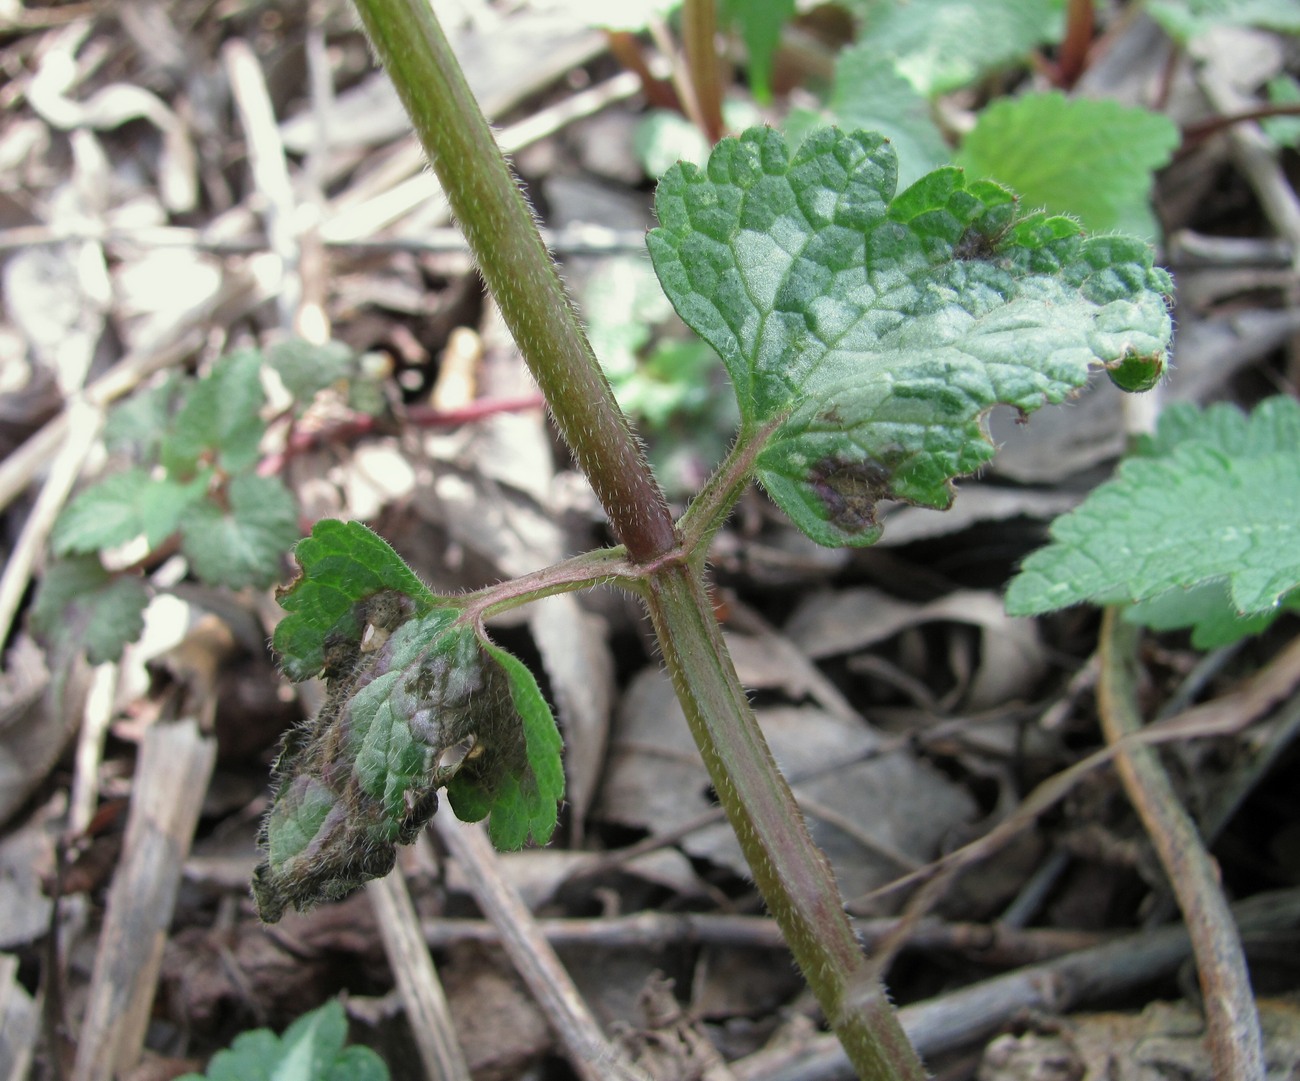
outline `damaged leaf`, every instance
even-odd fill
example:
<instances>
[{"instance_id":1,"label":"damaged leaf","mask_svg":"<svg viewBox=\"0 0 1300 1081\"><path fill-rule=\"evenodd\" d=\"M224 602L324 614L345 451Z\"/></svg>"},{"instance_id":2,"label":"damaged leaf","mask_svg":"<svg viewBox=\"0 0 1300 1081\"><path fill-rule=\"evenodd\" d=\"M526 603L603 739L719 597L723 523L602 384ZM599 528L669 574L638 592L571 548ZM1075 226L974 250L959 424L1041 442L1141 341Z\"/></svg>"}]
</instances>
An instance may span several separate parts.
<instances>
[{"instance_id":1,"label":"damaged leaf","mask_svg":"<svg viewBox=\"0 0 1300 1081\"><path fill-rule=\"evenodd\" d=\"M281 604L292 613L277 629L275 643L292 678L325 677L328 692L318 715L287 734L276 768L278 788L260 836L265 858L254 875L253 891L262 920L274 923L288 906L300 908L344 897L369 880L388 874L395 862L397 845L412 842L438 808L437 789L455 782L449 794L458 817L471 821L490 816L489 832L500 847L521 847L530 837L544 843L553 831L563 786L559 739L551 713L530 674L517 660L487 642L454 600L433 596L382 540L358 523L320 522L296 552L303 575L282 593Z\"/></svg>"},{"instance_id":2,"label":"damaged leaf","mask_svg":"<svg viewBox=\"0 0 1300 1081\"><path fill-rule=\"evenodd\" d=\"M780 133L757 127L717 145L705 171L682 163L666 173L655 196L660 225L647 238L655 269L680 316L721 354L739 397L743 440L767 423L779 422L756 459L758 479L804 532L823 545L867 545L880 537L875 505L884 498L944 509L952 501L951 478L973 472L994 455L982 418L997 403L1030 412L1046 402L1057 403L1086 382L1091 368L1115 369L1129 385L1150 382L1163 370L1171 328L1165 297L1173 286L1142 241L1114 236L1087 238L1070 218L1020 214L1013 193L990 181L971 180L954 167L935 170L898 195L894 150L877 133L817 131L791 156Z\"/></svg>"}]
</instances>

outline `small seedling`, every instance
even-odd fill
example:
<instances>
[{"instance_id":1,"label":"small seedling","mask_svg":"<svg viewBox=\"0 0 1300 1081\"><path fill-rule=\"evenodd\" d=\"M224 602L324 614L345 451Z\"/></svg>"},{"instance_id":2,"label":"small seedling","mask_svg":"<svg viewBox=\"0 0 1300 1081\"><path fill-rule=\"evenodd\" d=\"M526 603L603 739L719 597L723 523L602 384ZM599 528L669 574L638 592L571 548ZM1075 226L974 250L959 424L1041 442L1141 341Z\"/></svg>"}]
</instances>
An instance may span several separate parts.
<instances>
[{"instance_id":1,"label":"small seedling","mask_svg":"<svg viewBox=\"0 0 1300 1081\"><path fill-rule=\"evenodd\" d=\"M101 478L78 494L57 519L49 544L56 559L47 567L33 608L32 627L70 652L82 648L92 664L119 659L124 645L139 638L153 589L143 571L177 550L186 557L191 571L204 583L233 589L269 586L283 575L285 553L300 536L297 502L278 477L260 475L258 468L265 431L263 369L275 370L299 411L327 386L344 386L353 408L373 411L384 407L375 382L351 351L337 343L320 346L290 340L266 351L242 350L221 358L204 377L173 376L127 400L111 412L103 435L112 463Z\"/></svg>"},{"instance_id":2,"label":"small seedling","mask_svg":"<svg viewBox=\"0 0 1300 1081\"><path fill-rule=\"evenodd\" d=\"M279 1036L265 1028L240 1033L228 1050L218 1052L211 1060L206 1075L185 1074L177 1081L389 1081L388 1068L374 1051L362 1046L345 1047L347 1035L347 1018L338 999L332 999L317 1009L297 1019Z\"/></svg>"}]
</instances>

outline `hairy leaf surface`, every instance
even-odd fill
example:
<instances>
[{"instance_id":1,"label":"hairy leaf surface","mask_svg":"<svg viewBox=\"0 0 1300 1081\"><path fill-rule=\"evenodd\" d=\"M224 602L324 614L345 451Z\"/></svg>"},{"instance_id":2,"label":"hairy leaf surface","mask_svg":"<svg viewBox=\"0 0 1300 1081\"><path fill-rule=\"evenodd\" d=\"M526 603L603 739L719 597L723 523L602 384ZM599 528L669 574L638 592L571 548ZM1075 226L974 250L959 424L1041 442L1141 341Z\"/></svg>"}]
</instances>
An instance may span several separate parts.
<instances>
[{"instance_id":1,"label":"hairy leaf surface","mask_svg":"<svg viewBox=\"0 0 1300 1081\"><path fill-rule=\"evenodd\" d=\"M705 171L683 163L666 173L655 196L660 225L647 239L657 274L682 318L719 352L734 383L742 414L742 440L772 422L778 426L758 457L758 478L799 527L820 544L865 545L879 538L875 504L887 498L942 508L951 502L950 478L974 471L993 455L981 417L999 402L1028 412L1085 384L1091 368L1140 365L1147 376L1162 371L1171 327L1165 297L1172 284L1141 241L1120 237L1085 238L1073 220L1037 214L1020 217L1013 193L992 182L969 179L956 167L936 170L896 196L896 160L890 145L876 133L815 132L792 157L778 132L757 128L718 144Z\"/></svg>"},{"instance_id":2,"label":"hairy leaf surface","mask_svg":"<svg viewBox=\"0 0 1300 1081\"><path fill-rule=\"evenodd\" d=\"M303 574L280 596L290 613L274 637L288 673L300 679L321 673L327 684L326 700L315 717L288 735L277 764L278 789L263 827L264 860L254 876L253 891L262 919L273 923L289 905L300 908L347 895L366 881L389 873L399 844L412 842L438 808L437 790L454 781L451 803L462 820L489 818L489 833L500 847L520 847L531 838L544 843L552 834L563 789L559 736L548 706L524 665L486 641L455 601L431 594L384 541L357 523L321 522L295 551Z\"/></svg>"},{"instance_id":3,"label":"hairy leaf surface","mask_svg":"<svg viewBox=\"0 0 1300 1081\"><path fill-rule=\"evenodd\" d=\"M1300 602L1300 549L1294 541L1300 526L1300 403L1281 397L1267 400L1248 418L1233 406L1219 404L1205 411L1186 404L1168 409L1154 436L1143 441L1138 454L1123 462L1115 478L1094 490L1078 508L1052 524L1052 543L1029 557L1007 591L1007 605L1012 614L1031 615L1086 601L1101 604L1142 602L1132 618L1156 628L1193 627L1197 645L1222 644L1261 629L1283 609Z\"/></svg>"},{"instance_id":4,"label":"hairy leaf surface","mask_svg":"<svg viewBox=\"0 0 1300 1081\"><path fill-rule=\"evenodd\" d=\"M310 536L299 541L293 552L301 570L298 578L277 593L280 605L289 615L276 626L273 642L287 676L297 682L320 674L325 666L326 644L331 637L360 641L359 602L382 591L392 591L407 598L413 614L422 615L431 610L439 601L384 540L360 523L325 519L316 522Z\"/></svg>"},{"instance_id":5,"label":"hairy leaf surface","mask_svg":"<svg viewBox=\"0 0 1300 1081\"><path fill-rule=\"evenodd\" d=\"M954 161L973 175L991 177L1015 190L1027 206L1076 216L1089 231L1121 230L1154 237L1157 227L1149 205L1154 171L1168 163L1181 138L1178 127L1166 116L1113 101L1072 98L1056 92L1002 99L982 111Z\"/></svg>"},{"instance_id":6,"label":"hairy leaf surface","mask_svg":"<svg viewBox=\"0 0 1300 1081\"><path fill-rule=\"evenodd\" d=\"M561 759L562 742L550 710L531 672L514 656L485 641L482 648L503 677L512 713L509 724L480 728L475 750L482 752L469 759L448 785L448 796L456 816L467 822L488 818L489 837L499 850L519 850L531 839L543 844L554 831L565 781Z\"/></svg>"},{"instance_id":7,"label":"hairy leaf surface","mask_svg":"<svg viewBox=\"0 0 1300 1081\"><path fill-rule=\"evenodd\" d=\"M869 38L842 51L836 61L834 83L828 107L837 125L846 130L861 129L877 131L889 139L898 157L900 182L909 184L930 170L949 161L952 154L933 118L929 101L897 68L896 56L878 49Z\"/></svg>"}]
</instances>

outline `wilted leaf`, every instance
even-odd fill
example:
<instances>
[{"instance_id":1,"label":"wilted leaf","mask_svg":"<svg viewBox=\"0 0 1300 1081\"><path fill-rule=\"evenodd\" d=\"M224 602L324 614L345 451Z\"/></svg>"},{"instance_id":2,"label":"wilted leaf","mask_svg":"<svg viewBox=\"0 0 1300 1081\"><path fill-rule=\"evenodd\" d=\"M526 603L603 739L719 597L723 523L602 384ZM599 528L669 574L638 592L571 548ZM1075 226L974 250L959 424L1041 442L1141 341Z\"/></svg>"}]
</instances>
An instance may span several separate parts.
<instances>
[{"instance_id":1,"label":"wilted leaf","mask_svg":"<svg viewBox=\"0 0 1300 1081\"><path fill-rule=\"evenodd\" d=\"M262 918L273 923L288 905L301 908L345 896L366 881L389 873L399 844L411 842L438 808L437 790L451 782L450 797L458 816L472 821L490 815L489 833L501 847L520 847L530 836L542 843L550 838L563 788L559 737L549 710L526 667L482 638L454 601L433 597L379 538L355 523L321 522L296 550L303 574L280 598L293 613L277 628L276 641L291 676L325 675L329 692L318 716L288 735L277 766L278 790L263 827L264 861L255 874L253 889ZM413 590L366 586L383 580L415 586Z\"/></svg>"},{"instance_id":2,"label":"wilted leaf","mask_svg":"<svg viewBox=\"0 0 1300 1081\"><path fill-rule=\"evenodd\" d=\"M358 602L385 590L405 596L414 615L427 614L439 601L384 540L360 523L325 519L316 522L310 536L299 541L293 552L301 570L298 578L278 592L279 603L289 615L276 626L273 643L288 677L297 682L320 674L326 663L327 641L334 636L359 641L364 627L358 620Z\"/></svg>"},{"instance_id":3,"label":"wilted leaf","mask_svg":"<svg viewBox=\"0 0 1300 1081\"><path fill-rule=\"evenodd\" d=\"M562 744L553 716L530 671L516 657L485 641L482 647L506 679L510 710L478 728L474 752L483 751L469 760L448 786L448 797L458 817L468 822L488 817L489 837L500 850L520 849L531 839L544 844L553 833L565 785L561 756Z\"/></svg>"}]
</instances>

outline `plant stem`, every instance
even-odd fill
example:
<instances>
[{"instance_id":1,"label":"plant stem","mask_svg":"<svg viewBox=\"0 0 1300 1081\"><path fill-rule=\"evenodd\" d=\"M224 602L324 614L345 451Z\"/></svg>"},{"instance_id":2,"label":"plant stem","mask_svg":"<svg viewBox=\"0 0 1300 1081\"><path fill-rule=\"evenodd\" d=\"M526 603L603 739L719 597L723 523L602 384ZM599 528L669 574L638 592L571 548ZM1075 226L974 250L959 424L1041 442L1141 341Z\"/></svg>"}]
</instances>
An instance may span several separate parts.
<instances>
[{"instance_id":1,"label":"plant stem","mask_svg":"<svg viewBox=\"0 0 1300 1081\"><path fill-rule=\"evenodd\" d=\"M634 561L650 561L676 546L676 534L667 504L593 354L528 207L498 147L427 0L355 0L365 29L400 95L501 313L548 403L558 427L601 501L614 531Z\"/></svg>"},{"instance_id":2,"label":"plant stem","mask_svg":"<svg viewBox=\"0 0 1300 1081\"><path fill-rule=\"evenodd\" d=\"M542 592L571 588L583 574L619 580L644 596L670 674L713 783L760 889L818 1000L860 1077L872 1081L919 1081L926 1076L852 930L829 863L811 840L792 793L778 770L740 684L706 595L700 569L703 553L685 549L643 456L593 356L525 205L426 0L355 0L374 46L403 98L482 271L562 431L596 491L628 555L621 573L616 552L594 554L590 560L543 572L522 588ZM729 470L706 490L707 498L691 520L694 543L706 543L747 481L761 439L749 439L733 453ZM494 602L478 597L483 612Z\"/></svg>"},{"instance_id":3,"label":"plant stem","mask_svg":"<svg viewBox=\"0 0 1300 1081\"><path fill-rule=\"evenodd\" d=\"M699 117L693 117L710 143L715 144L722 138L725 129L722 114L722 76L716 39L717 35L716 0L685 0L682 13L682 35L688 70Z\"/></svg>"},{"instance_id":4,"label":"plant stem","mask_svg":"<svg viewBox=\"0 0 1300 1081\"><path fill-rule=\"evenodd\" d=\"M740 497L752 480L757 459L768 438L786 419L784 414L771 420L753 432L741 432L728 453L693 500L678 524L684 550L698 554L705 552L715 533L725 522Z\"/></svg>"},{"instance_id":5,"label":"plant stem","mask_svg":"<svg viewBox=\"0 0 1300 1081\"><path fill-rule=\"evenodd\" d=\"M813 842L789 786L779 772L737 676L699 577L685 565L665 566L649 578L646 590L647 604L665 662L720 801L734 829L758 885L798 963L860 1077L877 1081L925 1078L925 1071L902 1029L851 928L829 862Z\"/></svg>"},{"instance_id":6,"label":"plant stem","mask_svg":"<svg viewBox=\"0 0 1300 1081\"><path fill-rule=\"evenodd\" d=\"M628 561L622 547L591 551L531 573L468 593L455 599L465 613L464 618L478 624L484 620L528 603L558 594L580 590L603 584L620 584L633 589L641 576L641 566Z\"/></svg>"},{"instance_id":7,"label":"plant stem","mask_svg":"<svg viewBox=\"0 0 1300 1081\"><path fill-rule=\"evenodd\" d=\"M1118 751L1115 767L1168 876L1189 932L1203 995L1209 1049L1216 1077L1245 1081L1262 1081L1265 1075L1260 1024L1240 936L1221 886L1218 871L1153 748L1136 746ZM1139 628L1123 620L1121 609L1112 606L1105 611L1100 638L1101 669L1098 687L1099 716L1107 742L1113 745L1143 730L1137 702Z\"/></svg>"},{"instance_id":8,"label":"plant stem","mask_svg":"<svg viewBox=\"0 0 1300 1081\"><path fill-rule=\"evenodd\" d=\"M1086 69L1095 27L1095 16L1093 0L1069 0L1068 7L1066 35L1061 45L1057 68L1057 86L1068 90L1075 85Z\"/></svg>"}]
</instances>

